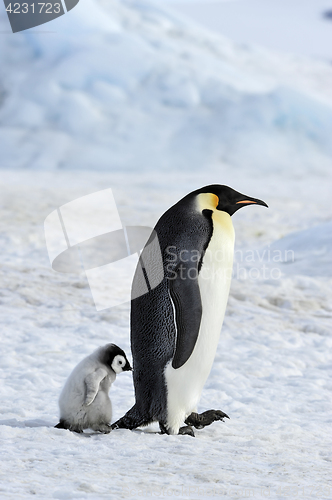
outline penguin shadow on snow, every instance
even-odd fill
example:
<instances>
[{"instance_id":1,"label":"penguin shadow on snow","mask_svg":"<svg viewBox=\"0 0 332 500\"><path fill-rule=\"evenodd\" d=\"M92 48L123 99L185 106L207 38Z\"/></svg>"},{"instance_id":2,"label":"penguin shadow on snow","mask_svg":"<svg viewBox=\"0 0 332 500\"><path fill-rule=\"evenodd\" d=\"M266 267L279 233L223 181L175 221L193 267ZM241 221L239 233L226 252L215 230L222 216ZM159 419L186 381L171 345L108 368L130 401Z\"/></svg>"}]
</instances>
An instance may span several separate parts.
<instances>
[{"instance_id":1,"label":"penguin shadow on snow","mask_svg":"<svg viewBox=\"0 0 332 500\"><path fill-rule=\"evenodd\" d=\"M9 426L9 427L18 428L30 428L45 427L49 428L54 427L53 423L49 422L39 419L32 419L24 421L20 421L14 418L12 419L4 420L0 420L0 425Z\"/></svg>"},{"instance_id":2,"label":"penguin shadow on snow","mask_svg":"<svg viewBox=\"0 0 332 500\"><path fill-rule=\"evenodd\" d=\"M15 419L0 420L0 425L6 426L14 428L23 428L21 429L28 428L49 428L54 429L54 423L40 419L33 419L22 421L20 421L14 418ZM76 437L89 438L95 435L101 435L101 432L86 432L82 433L73 433Z\"/></svg>"}]
</instances>

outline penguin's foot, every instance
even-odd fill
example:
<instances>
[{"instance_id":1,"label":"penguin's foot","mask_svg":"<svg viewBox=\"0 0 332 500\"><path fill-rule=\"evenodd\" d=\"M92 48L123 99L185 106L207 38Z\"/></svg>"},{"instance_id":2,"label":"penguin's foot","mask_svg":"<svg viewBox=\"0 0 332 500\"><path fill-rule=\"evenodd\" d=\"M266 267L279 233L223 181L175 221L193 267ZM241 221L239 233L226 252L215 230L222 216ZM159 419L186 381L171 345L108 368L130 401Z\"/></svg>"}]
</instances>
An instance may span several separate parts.
<instances>
[{"instance_id":1,"label":"penguin's foot","mask_svg":"<svg viewBox=\"0 0 332 500\"><path fill-rule=\"evenodd\" d=\"M78 433L83 433L83 431L81 427L73 425L66 421L62 419L60 419L60 422L56 425L53 427L68 430Z\"/></svg>"},{"instance_id":2,"label":"penguin's foot","mask_svg":"<svg viewBox=\"0 0 332 500\"><path fill-rule=\"evenodd\" d=\"M142 417L136 409L134 405L124 416L117 421L111 425L111 430L116 429L128 429L132 430L138 427L148 425L153 420Z\"/></svg>"},{"instance_id":3,"label":"penguin's foot","mask_svg":"<svg viewBox=\"0 0 332 500\"><path fill-rule=\"evenodd\" d=\"M111 432L112 428L112 427L110 424L107 423L103 424L96 424L90 427L95 431L96 431L100 432L104 434L107 434Z\"/></svg>"},{"instance_id":4,"label":"penguin's foot","mask_svg":"<svg viewBox=\"0 0 332 500\"><path fill-rule=\"evenodd\" d=\"M189 426L191 425L198 429L201 429L211 424L215 421L221 420L222 422L224 418L229 418L229 416L220 410L209 410L199 414L194 412L189 415L185 421L185 423Z\"/></svg>"},{"instance_id":5,"label":"penguin's foot","mask_svg":"<svg viewBox=\"0 0 332 500\"><path fill-rule=\"evenodd\" d=\"M64 420L60 420L60 421L57 425L53 426L56 428L63 429L69 429L70 426L67 426L65 421Z\"/></svg>"},{"instance_id":6,"label":"penguin's foot","mask_svg":"<svg viewBox=\"0 0 332 500\"><path fill-rule=\"evenodd\" d=\"M181 435L189 435L193 437L195 437L194 431L190 425L188 425L180 428L178 434ZM159 421L159 425L161 433L162 434L170 434L170 433L166 427L165 425L160 422Z\"/></svg>"},{"instance_id":7,"label":"penguin's foot","mask_svg":"<svg viewBox=\"0 0 332 500\"><path fill-rule=\"evenodd\" d=\"M161 432L159 433L164 434L169 434L169 432L168 432L166 427L165 426L165 425L160 422L159 423L160 430Z\"/></svg>"},{"instance_id":8,"label":"penguin's foot","mask_svg":"<svg viewBox=\"0 0 332 500\"><path fill-rule=\"evenodd\" d=\"M189 435L193 437L195 437L195 435L193 429L190 425L187 425L180 428L178 434L183 435Z\"/></svg>"},{"instance_id":9,"label":"penguin's foot","mask_svg":"<svg viewBox=\"0 0 332 500\"><path fill-rule=\"evenodd\" d=\"M111 425L111 430L118 429L128 429L132 430L139 426L141 424L136 424L133 420L125 416L123 417Z\"/></svg>"}]
</instances>

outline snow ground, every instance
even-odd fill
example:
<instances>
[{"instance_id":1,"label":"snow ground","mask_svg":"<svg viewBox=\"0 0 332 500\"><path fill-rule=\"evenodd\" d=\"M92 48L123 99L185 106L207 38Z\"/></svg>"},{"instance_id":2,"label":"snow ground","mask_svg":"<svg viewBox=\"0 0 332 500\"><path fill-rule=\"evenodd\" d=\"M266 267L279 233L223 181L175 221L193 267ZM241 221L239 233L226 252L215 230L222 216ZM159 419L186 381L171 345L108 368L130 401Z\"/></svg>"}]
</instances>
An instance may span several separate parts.
<instances>
[{"instance_id":1,"label":"snow ground","mask_svg":"<svg viewBox=\"0 0 332 500\"><path fill-rule=\"evenodd\" d=\"M331 70L326 64L249 49L244 51L227 41L181 23L148 2L137 1L108 2L112 20L103 14L102 30L97 10L95 18L77 7L57 25L61 36L51 39L31 33L3 39L2 68L3 105L0 110L1 130L1 283L0 288L2 337L0 394L2 402L0 420L1 445L0 490L1 498L74 499L176 497L186 499L229 498L331 498L331 252L331 152L328 139L331 128ZM155 425L138 431L117 430L106 436L92 433L79 436L53 427L58 421L57 398L71 369L97 346L114 341L130 355L128 304L97 313L84 275L76 276L55 273L50 267L43 232L43 221L56 207L90 193L110 187L114 194L123 224L153 226L162 213L186 193L204 184L220 182L267 202L270 208L248 207L233 216L236 233L236 259L229 303L215 362L203 393L199 410L221 408L232 418L196 432L196 439L185 436L160 436ZM111 389L115 420L131 407L134 400L131 374L120 374ZM294 261L285 263L266 258L279 252L294 251ZM211 105L202 105L203 91L208 82ZM226 109L231 124L217 127ZM162 75L171 74L171 82L164 87ZM75 31L67 30L72 20Z\"/></svg>"},{"instance_id":2,"label":"snow ground","mask_svg":"<svg viewBox=\"0 0 332 500\"><path fill-rule=\"evenodd\" d=\"M221 408L231 416L230 420L196 432L196 439L185 436L162 436L150 432L157 430L156 426L140 431L116 430L107 436L89 433L79 436L53 428L58 418L57 400L62 386L73 367L96 347L112 340L130 354L127 304L97 313L85 278L54 273L50 268L43 235L43 220L53 208L79 196L111 186L123 221L153 225L159 216L173 201L192 188L201 185L202 176L194 173L189 181L186 174L179 174L179 183L172 194L167 187L167 175L149 176L133 175L129 186L127 175L102 172L77 173L61 171L35 174L29 171L4 172L2 182L1 300L2 306L1 400L1 496L5 498L132 498L166 496L185 498L235 498L245 496L251 489L253 497L288 498L292 496L330 498L331 440L330 425L331 353L331 279L322 275L286 274L280 279L275 279L274 263L268 263L273 274L257 278L256 271L245 279L243 271L233 280L227 313L215 362L203 393L200 409ZM296 198L293 222L288 212L295 199L288 195L281 201L282 186L276 184L277 192L265 193L263 198L271 204L269 210L252 206L234 216L237 239L237 251L262 250L264 244L286 232L318 221L318 214L308 220L305 212L306 196ZM133 404L133 388L130 374L120 374L111 389L115 420ZM248 178L248 191L257 197L262 191ZM249 270L259 268L259 264L240 261L240 266Z\"/></svg>"}]
</instances>

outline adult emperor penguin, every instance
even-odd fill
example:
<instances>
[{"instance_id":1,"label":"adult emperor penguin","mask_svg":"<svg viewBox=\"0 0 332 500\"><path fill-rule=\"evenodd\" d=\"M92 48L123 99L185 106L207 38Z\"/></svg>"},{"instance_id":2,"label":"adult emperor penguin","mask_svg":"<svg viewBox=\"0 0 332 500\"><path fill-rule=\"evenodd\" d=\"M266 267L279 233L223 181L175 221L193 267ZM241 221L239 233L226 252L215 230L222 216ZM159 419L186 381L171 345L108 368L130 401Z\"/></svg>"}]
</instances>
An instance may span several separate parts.
<instances>
[{"instance_id":1,"label":"adult emperor penguin","mask_svg":"<svg viewBox=\"0 0 332 500\"><path fill-rule=\"evenodd\" d=\"M212 366L223 321L230 288L234 248L234 230L231 217L238 209L248 205L267 205L261 200L244 195L225 185L209 185L190 193L164 213L155 226L162 257L163 278L159 284L144 294L140 293L152 272L159 273L155 251L150 238L143 251L133 279L131 307L131 344L133 359L133 375L135 391L135 405L111 427L133 429L158 420L162 433L173 434L193 434L192 426L200 428L228 416L220 410L209 410L201 414L197 414L197 407L203 388Z\"/></svg>"},{"instance_id":2,"label":"adult emperor penguin","mask_svg":"<svg viewBox=\"0 0 332 500\"><path fill-rule=\"evenodd\" d=\"M74 369L68 378L59 398L60 418L60 422L54 427L66 429L80 433L85 429L89 428L104 433L109 433L111 430L112 405L108 394L111 386L115 379L117 374L132 369L123 350L114 344L108 344L98 348L91 354L82 360Z\"/></svg>"}]
</instances>

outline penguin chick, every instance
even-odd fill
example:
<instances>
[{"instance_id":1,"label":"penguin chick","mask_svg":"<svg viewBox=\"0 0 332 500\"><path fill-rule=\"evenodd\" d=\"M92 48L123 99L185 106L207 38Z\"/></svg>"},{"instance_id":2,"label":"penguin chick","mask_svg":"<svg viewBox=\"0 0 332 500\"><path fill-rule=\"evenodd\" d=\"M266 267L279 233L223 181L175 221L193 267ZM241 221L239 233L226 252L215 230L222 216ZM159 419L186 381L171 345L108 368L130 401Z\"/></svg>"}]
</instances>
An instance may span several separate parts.
<instances>
[{"instance_id":1,"label":"penguin chick","mask_svg":"<svg viewBox=\"0 0 332 500\"><path fill-rule=\"evenodd\" d=\"M60 395L59 401L60 415L60 422L54 427L67 429L80 433L87 428L104 433L109 433L111 430L110 422L112 417L112 405L108 394L111 386L116 378L116 374L132 369L123 350L114 344L110 343L96 349L93 353L82 360L74 369L67 380Z\"/></svg>"}]
</instances>

